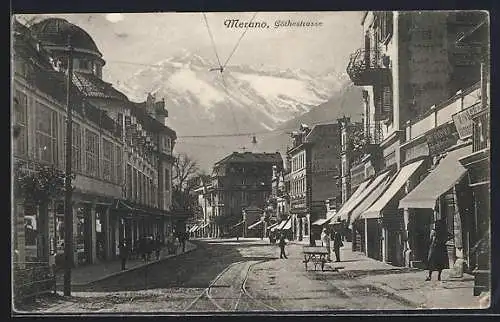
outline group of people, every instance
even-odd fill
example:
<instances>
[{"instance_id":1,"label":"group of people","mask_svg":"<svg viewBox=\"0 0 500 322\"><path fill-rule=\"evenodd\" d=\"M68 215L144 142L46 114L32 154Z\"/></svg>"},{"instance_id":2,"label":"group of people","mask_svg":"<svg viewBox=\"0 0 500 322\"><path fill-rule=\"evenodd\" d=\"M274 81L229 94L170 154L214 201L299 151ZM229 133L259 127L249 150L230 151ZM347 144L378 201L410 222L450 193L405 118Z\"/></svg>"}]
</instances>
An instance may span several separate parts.
<instances>
[{"instance_id":1,"label":"group of people","mask_svg":"<svg viewBox=\"0 0 500 322\"><path fill-rule=\"evenodd\" d=\"M121 269L125 271L127 260L132 256L136 256L141 257L144 262L146 263L150 261L154 253L156 260L159 260L161 251L165 244L159 236L146 235L140 238L135 241L133 247L130 241L124 239L119 246L119 254L121 261ZM189 238L188 232L178 232L174 235L178 240L182 252L185 252L186 242ZM172 253L172 244L174 244L174 240L168 240L167 245L169 249L169 253Z\"/></svg>"},{"instance_id":2,"label":"group of people","mask_svg":"<svg viewBox=\"0 0 500 322\"><path fill-rule=\"evenodd\" d=\"M331 253L332 239L333 241L333 250L335 254L336 259L336 263L341 261L340 256L340 248L343 247L342 236L339 230L334 225L333 234L330 234L329 230L326 227L322 229L321 238L322 246L326 247L327 251L327 261L331 262Z\"/></svg>"}]
</instances>

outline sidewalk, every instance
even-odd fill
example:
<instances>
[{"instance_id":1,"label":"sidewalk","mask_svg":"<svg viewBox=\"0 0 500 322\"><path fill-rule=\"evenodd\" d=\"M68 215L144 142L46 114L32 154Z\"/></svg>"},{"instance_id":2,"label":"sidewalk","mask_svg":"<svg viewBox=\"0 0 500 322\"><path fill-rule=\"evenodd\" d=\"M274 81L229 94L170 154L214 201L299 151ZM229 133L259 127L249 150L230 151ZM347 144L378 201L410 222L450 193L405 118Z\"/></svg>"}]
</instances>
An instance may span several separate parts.
<instances>
[{"instance_id":1,"label":"sidewalk","mask_svg":"<svg viewBox=\"0 0 500 322\"><path fill-rule=\"evenodd\" d=\"M344 242L345 246L340 251L341 263L334 262L327 264L339 270L339 272L347 275L351 277L358 277L361 282L372 285L393 294L403 298L412 303L418 308L424 309L467 308L480 308L480 297L473 296L473 276L465 273L462 278L456 278L450 277L451 270L447 269L442 272L442 281L437 281L437 273L434 271L432 281L425 281L428 271L413 268L401 267L397 267L368 257L361 253L352 251L350 242Z\"/></svg>"},{"instance_id":2,"label":"sidewalk","mask_svg":"<svg viewBox=\"0 0 500 322\"><path fill-rule=\"evenodd\" d=\"M107 261L103 261L99 263L88 265L83 265L72 269L71 275L72 285L81 286L94 282L106 279L113 276L121 274L125 272L137 269L157 262L156 259L149 261L151 262L146 263L141 259L127 260L126 265L126 270L121 271L121 262L118 258L117 260ZM176 254L168 254L166 247L162 249L160 256L160 261L183 254L179 246L177 249ZM64 272L62 268L57 274L57 278L56 282L57 286L63 286ZM186 244L186 249L184 253L190 252L196 249L196 245L188 241Z\"/></svg>"}]
</instances>

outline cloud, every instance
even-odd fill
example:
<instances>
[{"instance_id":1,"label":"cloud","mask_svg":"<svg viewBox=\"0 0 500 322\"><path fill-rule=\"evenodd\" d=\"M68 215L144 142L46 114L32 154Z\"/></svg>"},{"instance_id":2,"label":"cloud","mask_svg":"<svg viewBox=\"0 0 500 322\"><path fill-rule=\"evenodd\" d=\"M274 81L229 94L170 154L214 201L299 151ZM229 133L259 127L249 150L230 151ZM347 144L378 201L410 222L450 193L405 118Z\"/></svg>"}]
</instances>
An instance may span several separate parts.
<instances>
[{"instance_id":1,"label":"cloud","mask_svg":"<svg viewBox=\"0 0 500 322\"><path fill-rule=\"evenodd\" d=\"M113 23L116 23L120 21L124 20L124 16L120 13L109 13L111 14L107 14L106 17L107 20Z\"/></svg>"}]
</instances>

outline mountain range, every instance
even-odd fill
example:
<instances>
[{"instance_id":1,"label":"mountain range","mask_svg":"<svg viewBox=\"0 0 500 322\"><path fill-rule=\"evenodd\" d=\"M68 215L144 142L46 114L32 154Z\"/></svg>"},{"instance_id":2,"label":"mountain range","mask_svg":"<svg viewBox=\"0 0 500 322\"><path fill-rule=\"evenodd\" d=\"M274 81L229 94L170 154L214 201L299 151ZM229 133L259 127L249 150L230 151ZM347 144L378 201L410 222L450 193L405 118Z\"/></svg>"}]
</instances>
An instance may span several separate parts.
<instances>
[{"instance_id":1,"label":"mountain range","mask_svg":"<svg viewBox=\"0 0 500 322\"><path fill-rule=\"evenodd\" d=\"M115 86L122 91L133 101L143 101L148 92L156 95L157 99L165 98L166 106L169 112L166 124L177 132L178 139L175 147L176 153L186 153L196 160L201 168L208 172L214 163L233 151L285 152L289 137L288 130L297 128L302 123L314 124L319 122L334 121L343 114L350 115L354 118L361 112L361 93L351 85L347 75L328 69L321 73L315 73L299 69L282 69L270 66L241 65L235 66L228 66L222 71L214 69L219 66L215 61L184 51L179 55L168 58L138 71L127 80ZM251 144L255 135L257 143Z\"/></svg>"}]
</instances>

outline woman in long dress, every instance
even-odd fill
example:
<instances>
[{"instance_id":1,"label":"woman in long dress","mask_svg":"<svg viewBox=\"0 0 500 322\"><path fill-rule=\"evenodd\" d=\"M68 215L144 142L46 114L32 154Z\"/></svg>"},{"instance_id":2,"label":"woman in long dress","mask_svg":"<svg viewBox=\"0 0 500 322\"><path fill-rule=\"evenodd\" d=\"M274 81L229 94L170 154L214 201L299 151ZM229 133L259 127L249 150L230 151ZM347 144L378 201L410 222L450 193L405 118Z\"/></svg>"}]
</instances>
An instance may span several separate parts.
<instances>
[{"instance_id":1,"label":"woman in long dress","mask_svg":"<svg viewBox=\"0 0 500 322\"><path fill-rule=\"evenodd\" d=\"M446 262L447 260L446 255L447 251L446 248L445 239L443 235L442 228L438 221L436 222L434 228L432 228L430 238L430 244L428 256L428 276L425 281L430 281L432 276L433 271L438 271L438 280L441 281L441 274L443 269L446 268Z\"/></svg>"},{"instance_id":2,"label":"woman in long dress","mask_svg":"<svg viewBox=\"0 0 500 322\"><path fill-rule=\"evenodd\" d=\"M321 235L321 240L324 247L326 247L327 251L327 261L331 262L331 249L330 244L331 242L330 237L326 228L323 228Z\"/></svg>"}]
</instances>

